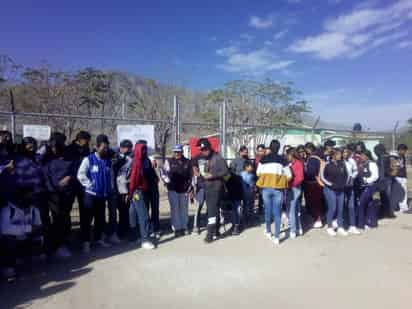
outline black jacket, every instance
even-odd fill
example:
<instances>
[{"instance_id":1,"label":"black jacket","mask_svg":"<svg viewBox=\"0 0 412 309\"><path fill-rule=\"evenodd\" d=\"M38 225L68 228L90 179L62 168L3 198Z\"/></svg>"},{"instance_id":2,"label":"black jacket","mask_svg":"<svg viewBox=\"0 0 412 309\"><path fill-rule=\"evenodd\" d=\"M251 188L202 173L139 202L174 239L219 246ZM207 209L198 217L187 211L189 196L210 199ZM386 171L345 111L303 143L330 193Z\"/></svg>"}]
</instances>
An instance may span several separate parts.
<instances>
[{"instance_id":1,"label":"black jacket","mask_svg":"<svg viewBox=\"0 0 412 309\"><path fill-rule=\"evenodd\" d=\"M187 193L191 187L192 177L192 168L191 163L188 159L183 157L182 159L178 160L173 158L168 160L169 168L168 175L170 179L169 183L167 185L168 191L174 191L178 193Z\"/></svg>"},{"instance_id":2,"label":"black jacket","mask_svg":"<svg viewBox=\"0 0 412 309\"><path fill-rule=\"evenodd\" d=\"M344 161L339 161L335 162L328 162L325 166L323 172L321 173L322 177L322 181L332 190L340 192L344 191L348 179L348 175L345 163Z\"/></svg>"}]
</instances>

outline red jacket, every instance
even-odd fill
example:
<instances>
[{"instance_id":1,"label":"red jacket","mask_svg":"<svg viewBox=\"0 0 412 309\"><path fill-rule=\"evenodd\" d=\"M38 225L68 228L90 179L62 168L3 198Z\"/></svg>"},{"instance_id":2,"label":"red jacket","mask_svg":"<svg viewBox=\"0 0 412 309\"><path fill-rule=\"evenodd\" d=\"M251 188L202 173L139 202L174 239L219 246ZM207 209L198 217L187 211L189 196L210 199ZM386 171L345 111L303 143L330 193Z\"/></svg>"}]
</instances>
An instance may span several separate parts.
<instances>
[{"instance_id":1,"label":"red jacket","mask_svg":"<svg viewBox=\"0 0 412 309\"><path fill-rule=\"evenodd\" d=\"M139 190L143 192L147 191L148 189L148 184L143 174L143 162L142 149L144 148L148 149L147 148L144 144L136 144L135 146L131 172L129 187L129 194L132 196L135 190Z\"/></svg>"},{"instance_id":2,"label":"red jacket","mask_svg":"<svg viewBox=\"0 0 412 309\"><path fill-rule=\"evenodd\" d=\"M302 183L304 179L304 165L302 161L294 159L290 165L290 167L292 171L293 178L292 179L289 183L289 187L291 188L295 187L299 187Z\"/></svg>"}]
</instances>

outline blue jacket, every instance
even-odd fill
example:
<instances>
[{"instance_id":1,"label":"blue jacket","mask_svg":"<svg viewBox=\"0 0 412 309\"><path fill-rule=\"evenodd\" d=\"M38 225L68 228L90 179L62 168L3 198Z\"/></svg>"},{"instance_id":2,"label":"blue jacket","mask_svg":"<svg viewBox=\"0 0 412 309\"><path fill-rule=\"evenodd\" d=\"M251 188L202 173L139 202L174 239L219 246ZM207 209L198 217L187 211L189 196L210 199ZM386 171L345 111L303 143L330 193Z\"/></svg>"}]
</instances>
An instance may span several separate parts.
<instances>
[{"instance_id":1,"label":"blue jacket","mask_svg":"<svg viewBox=\"0 0 412 309\"><path fill-rule=\"evenodd\" d=\"M86 192L93 195L100 197L108 197L112 192L111 159L103 159L99 158L97 153L91 154L83 160L80 166L77 177L80 182L84 187Z\"/></svg>"}]
</instances>

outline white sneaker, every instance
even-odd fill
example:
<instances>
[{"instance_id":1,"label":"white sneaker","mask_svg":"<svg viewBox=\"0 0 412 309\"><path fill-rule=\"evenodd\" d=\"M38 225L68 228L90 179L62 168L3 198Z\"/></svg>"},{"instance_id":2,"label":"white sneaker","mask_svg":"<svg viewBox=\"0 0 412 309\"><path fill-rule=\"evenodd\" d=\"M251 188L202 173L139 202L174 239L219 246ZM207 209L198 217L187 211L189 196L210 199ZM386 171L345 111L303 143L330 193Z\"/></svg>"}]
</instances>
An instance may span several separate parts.
<instances>
[{"instance_id":1,"label":"white sneaker","mask_svg":"<svg viewBox=\"0 0 412 309\"><path fill-rule=\"evenodd\" d=\"M348 232L346 231L342 228L338 228L338 231L337 231L340 236L348 236Z\"/></svg>"},{"instance_id":2,"label":"white sneaker","mask_svg":"<svg viewBox=\"0 0 412 309\"><path fill-rule=\"evenodd\" d=\"M337 235L334 229L332 228L327 228L327 233L331 236L336 236Z\"/></svg>"},{"instance_id":3,"label":"white sneaker","mask_svg":"<svg viewBox=\"0 0 412 309\"><path fill-rule=\"evenodd\" d=\"M359 235L362 233L354 226L350 226L348 232L351 234L355 235Z\"/></svg>"},{"instance_id":4,"label":"white sneaker","mask_svg":"<svg viewBox=\"0 0 412 309\"><path fill-rule=\"evenodd\" d=\"M302 236L303 234L303 229L300 229L299 231L299 235Z\"/></svg>"},{"instance_id":5,"label":"white sneaker","mask_svg":"<svg viewBox=\"0 0 412 309\"><path fill-rule=\"evenodd\" d=\"M273 237L272 240L274 244L278 246L279 244L280 246L280 239L275 237Z\"/></svg>"},{"instance_id":6,"label":"white sneaker","mask_svg":"<svg viewBox=\"0 0 412 309\"><path fill-rule=\"evenodd\" d=\"M72 257L72 255L68 248L65 246L60 246L55 253L55 257L59 258L60 259L67 259L71 257Z\"/></svg>"},{"instance_id":7,"label":"white sneaker","mask_svg":"<svg viewBox=\"0 0 412 309\"><path fill-rule=\"evenodd\" d=\"M296 233L292 232L290 234L290 238L293 239L295 239L297 237Z\"/></svg>"},{"instance_id":8,"label":"white sneaker","mask_svg":"<svg viewBox=\"0 0 412 309\"><path fill-rule=\"evenodd\" d=\"M15 277L16 275L15 269L11 267L8 267L3 269L3 276L7 279Z\"/></svg>"},{"instance_id":9,"label":"white sneaker","mask_svg":"<svg viewBox=\"0 0 412 309\"><path fill-rule=\"evenodd\" d=\"M266 232L265 230L264 234L267 239L271 240L272 238L272 234L270 232Z\"/></svg>"},{"instance_id":10,"label":"white sneaker","mask_svg":"<svg viewBox=\"0 0 412 309\"><path fill-rule=\"evenodd\" d=\"M116 234L115 232L114 234L110 236L110 237L106 240L110 243L115 245L120 244L121 241L120 240Z\"/></svg>"},{"instance_id":11,"label":"white sneaker","mask_svg":"<svg viewBox=\"0 0 412 309\"><path fill-rule=\"evenodd\" d=\"M318 229L323 227L323 225L321 221L316 221L313 226L313 227Z\"/></svg>"},{"instance_id":12,"label":"white sneaker","mask_svg":"<svg viewBox=\"0 0 412 309\"><path fill-rule=\"evenodd\" d=\"M102 240L98 240L96 243L96 245L103 248L107 248L111 247L111 245Z\"/></svg>"},{"instance_id":13,"label":"white sneaker","mask_svg":"<svg viewBox=\"0 0 412 309\"><path fill-rule=\"evenodd\" d=\"M89 254L91 250L90 249L90 243L88 242L84 242L82 246L82 252L85 254Z\"/></svg>"},{"instance_id":14,"label":"white sneaker","mask_svg":"<svg viewBox=\"0 0 412 309\"><path fill-rule=\"evenodd\" d=\"M338 224L337 220L333 220L332 225L332 226L334 229L338 229Z\"/></svg>"},{"instance_id":15,"label":"white sneaker","mask_svg":"<svg viewBox=\"0 0 412 309\"><path fill-rule=\"evenodd\" d=\"M367 225L366 224L364 230L367 231L371 230L371 228Z\"/></svg>"},{"instance_id":16,"label":"white sneaker","mask_svg":"<svg viewBox=\"0 0 412 309\"><path fill-rule=\"evenodd\" d=\"M148 250L153 250L155 247L153 243L149 241L146 241L142 243L142 248Z\"/></svg>"}]
</instances>

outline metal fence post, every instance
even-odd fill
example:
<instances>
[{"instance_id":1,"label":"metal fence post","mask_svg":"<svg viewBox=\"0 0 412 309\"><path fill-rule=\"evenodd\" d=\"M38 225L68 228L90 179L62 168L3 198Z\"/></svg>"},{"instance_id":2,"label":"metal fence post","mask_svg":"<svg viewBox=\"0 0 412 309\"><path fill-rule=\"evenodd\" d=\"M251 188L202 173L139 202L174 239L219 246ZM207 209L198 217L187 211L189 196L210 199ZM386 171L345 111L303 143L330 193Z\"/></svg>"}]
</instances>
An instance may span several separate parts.
<instances>
[{"instance_id":1,"label":"metal fence post","mask_svg":"<svg viewBox=\"0 0 412 309\"><path fill-rule=\"evenodd\" d=\"M179 144L180 142L180 133L181 129L180 120L180 108L177 95L176 97L175 95L173 98L173 124L175 133L174 136L174 140L175 144Z\"/></svg>"},{"instance_id":2,"label":"metal fence post","mask_svg":"<svg viewBox=\"0 0 412 309\"><path fill-rule=\"evenodd\" d=\"M397 121L394 127L392 134L392 150L395 151L396 151L396 139L397 129L399 125L399 121Z\"/></svg>"},{"instance_id":3,"label":"metal fence post","mask_svg":"<svg viewBox=\"0 0 412 309\"><path fill-rule=\"evenodd\" d=\"M224 99L220 108L220 125L221 145L221 153L224 158L226 158L227 152L227 142L226 137L227 133L226 118L226 105L227 103L226 98L225 101Z\"/></svg>"}]
</instances>

